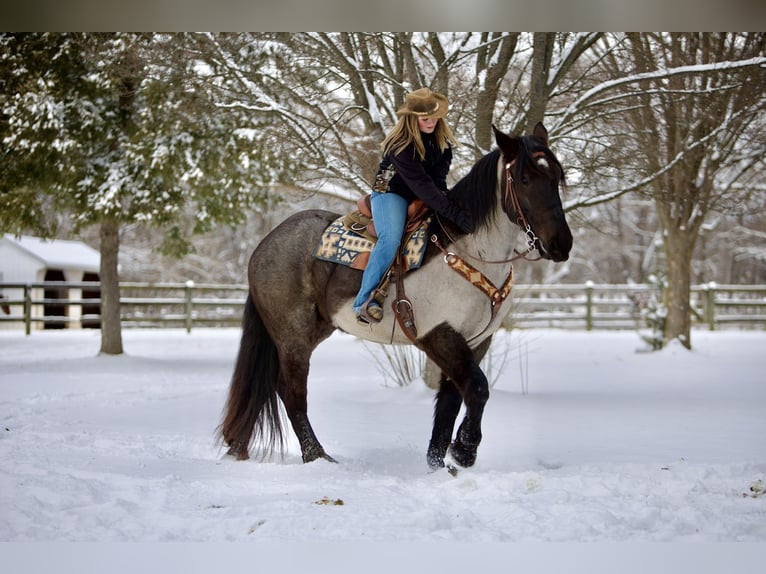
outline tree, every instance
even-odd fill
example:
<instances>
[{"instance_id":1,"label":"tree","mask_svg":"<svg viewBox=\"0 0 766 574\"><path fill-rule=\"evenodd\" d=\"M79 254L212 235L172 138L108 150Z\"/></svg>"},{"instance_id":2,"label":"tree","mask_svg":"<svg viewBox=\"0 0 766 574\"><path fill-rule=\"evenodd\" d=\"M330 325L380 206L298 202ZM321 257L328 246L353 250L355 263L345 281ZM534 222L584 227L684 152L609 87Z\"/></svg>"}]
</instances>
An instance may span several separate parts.
<instances>
[{"instance_id":1,"label":"tree","mask_svg":"<svg viewBox=\"0 0 766 574\"><path fill-rule=\"evenodd\" d=\"M625 34L605 34L569 68L567 79L551 91L547 105L548 126L556 141L556 150L564 157L570 183L578 196L568 198L566 209L576 220L577 245L600 256L582 259L576 255L572 258L581 266L580 275L586 270L603 281L645 280L647 274L655 271L655 259L665 260L666 256L653 257L657 246L664 250L663 236L650 188L665 172L665 166L651 168L644 160L645 155L664 143L662 130L653 132L657 138L638 143L638 134L645 134L656 123L651 117L636 118L636 108L645 109L648 104L639 100L645 81L661 84L676 76L704 76L715 71L714 67L706 65L684 66L661 62L639 74L626 52L630 50ZM710 235L714 228L723 230L740 212L748 215L738 219L735 233L729 232L729 237L757 239L757 221L747 206L758 205L758 198L763 198L763 186L756 183L762 179L763 162L754 161L743 179L728 188L720 188L721 199L700 228L700 233ZM747 68L755 76L751 91L740 91L743 100L757 107L763 92L763 82L758 80L758 68L763 66L761 57L738 59L732 52L730 61L717 62L718 73ZM747 135L739 131L750 150L763 150L763 132L757 119L747 125ZM713 240L705 242L706 250L693 257L698 281L711 280L700 276L699 269L711 269L711 249L725 241ZM674 91L674 97L691 108L706 105L698 90ZM740 255L759 254L757 247L736 246ZM557 35L555 43L560 43L566 35ZM743 227L749 225L751 230L746 236ZM637 34L641 38L650 38L651 34ZM551 75L557 71L554 58ZM602 248L603 241L608 241L608 249Z\"/></svg>"},{"instance_id":2,"label":"tree","mask_svg":"<svg viewBox=\"0 0 766 574\"><path fill-rule=\"evenodd\" d=\"M281 168L255 136L254 123L238 114L221 112L202 87L209 72L191 55L189 37L136 34L6 34L0 37L0 71L4 88L0 99L2 160L1 173L8 175L0 184L4 200L0 208L0 229L17 233L30 229L46 235L54 234L56 218L60 213L71 214L79 228L95 224L100 226L102 321L102 353L123 353L119 316L118 254L120 225L137 221L165 229L164 252L183 254L189 247L188 236L207 230L214 224L239 222L248 207L264 199L263 188Z\"/></svg>"},{"instance_id":3,"label":"tree","mask_svg":"<svg viewBox=\"0 0 766 574\"><path fill-rule=\"evenodd\" d=\"M715 213L730 209L742 202L757 170L762 169L766 150L761 134L766 106L766 34L738 34L687 33L683 34L628 34L619 66L635 79L630 84L624 83L620 94L633 105L623 117L633 136L627 141L636 172L641 174L642 192L652 199L659 220L665 255L667 288L665 294L665 342L676 338L691 349L691 319L690 296L693 254L704 223Z\"/></svg>"},{"instance_id":4,"label":"tree","mask_svg":"<svg viewBox=\"0 0 766 574\"><path fill-rule=\"evenodd\" d=\"M231 111L241 111L263 120L264 133L276 155L296 163L294 179L279 190L285 198L313 193L354 202L369 190L379 159L379 144L396 120L396 110L408 91L425 84L448 95L451 103L450 120L462 144L456 149L451 177L457 179L479 156L489 151L492 122L507 131L525 132L533 116L544 114L553 98L559 108L571 102L579 87L584 67L578 62L591 51L601 34L433 33L324 33L260 34L197 34L201 56L215 78L216 100ZM551 268L546 266L529 267L520 272L538 274L540 281ZM554 129L550 132L558 147L560 136ZM559 273L566 274L566 265L558 268Z\"/></svg>"},{"instance_id":5,"label":"tree","mask_svg":"<svg viewBox=\"0 0 766 574\"><path fill-rule=\"evenodd\" d=\"M2 58L6 94L23 93L25 98L4 97L2 182L7 202L7 229L59 209L61 199L79 198L74 212L98 214L81 220L105 222L107 215L118 214L118 229L130 221L149 221L168 228L166 245L183 252L186 237L218 208L221 221L247 205L238 194L248 179L260 190L270 181L279 183L278 193L289 200L295 190L352 202L367 191L379 159L379 143L396 120L396 109L407 91L425 84L448 95L451 102L450 118L459 140L451 177L456 178L491 145L490 124L519 134L544 116L555 150L566 166L570 189L566 209L576 221L577 249L568 263L557 266L520 266L515 277L521 282L558 280L607 268L605 280L623 280L644 272L658 238L676 277L687 277L698 235L713 227L712 214L740 214L757 239L758 220L741 206L759 204L757 180L764 167L763 34L407 33L350 33L134 35L25 35L25 60L48 71L45 76L13 61L16 47ZM124 187L119 210L91 212L93 205L109 205L105 195L84 193L96 181L119 181ZM55 145L30 145L21 123L19 109L43 110L32 133ZM688 316L688 282L672 280L668 290L669 306ZM114 157L130 157L137 170L112 170L119 178L106 180L96 166L120 165ZM82 142L107 141L115 144L110 156L78 141L69 125L84 125ZM102 158L89 172L70 168L85 162L85 157ZM129 187L126 183L143 177L162 184ZM158 198L172 209L151 211L149 204ZM680 331L669 335L690 342L682 320ZM78 49L53 47L52 40L74 44ZM113 134L107 137L93 131L108 124ZM4 45L19 42L19 36L3 36ZM600 239L607 234L611 249L602 249ZM76 165L60 162L64 156L78 158ZM222 149L210 150L208 133ZM177 190L164 197L150 190ZM167 141L171 134L183 134L170 146ZM142 208L126 216L126 208L135 205ZM39 194L46 185L58 193ZM207 185L213 173L220 179Z\"/></svg>"}]
</instances>

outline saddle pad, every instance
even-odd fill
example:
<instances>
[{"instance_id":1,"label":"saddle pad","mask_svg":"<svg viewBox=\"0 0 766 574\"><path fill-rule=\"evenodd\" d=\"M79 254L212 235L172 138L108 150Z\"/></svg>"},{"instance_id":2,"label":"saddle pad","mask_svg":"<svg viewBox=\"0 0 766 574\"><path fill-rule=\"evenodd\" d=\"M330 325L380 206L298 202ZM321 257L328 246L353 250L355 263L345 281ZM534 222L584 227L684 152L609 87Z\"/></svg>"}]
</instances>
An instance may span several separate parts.
<instances>
[{"instance_id":1,"label":"saddle pad","mask_svg":"<svg viewBox=\"0 0 766 574\"><path fill-rule=\"evenodd\" d=\"M361 270L366 267L374 242L347 228L343 222L345 216L340 216L327 227L314 251L313 256L319 259ZM416 269L421 266L427 245L427 230L431 220L429 216L410 236L404 247L405 262L406 270Z\"/></svg>"}]
</instances>

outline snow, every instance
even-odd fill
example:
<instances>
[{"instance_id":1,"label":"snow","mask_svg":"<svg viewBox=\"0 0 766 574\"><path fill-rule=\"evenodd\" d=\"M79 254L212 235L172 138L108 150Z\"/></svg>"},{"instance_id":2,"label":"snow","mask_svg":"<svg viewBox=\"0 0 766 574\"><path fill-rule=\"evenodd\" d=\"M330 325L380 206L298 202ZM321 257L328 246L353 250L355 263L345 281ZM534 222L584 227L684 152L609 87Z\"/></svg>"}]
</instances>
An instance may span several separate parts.
<instances>
[{"instance_id":1,"label":"snow","mask_svg":"<svg viewBox=\"0 0 766 574\"><path fill-rule=\"evenodd\" d=\"M52 240L29 236L21 236L17 237L10 234L4 234L4 239L29 254L38 259L50 267L71 268L88 271L99 272L100 256L98 251L83 243L78 241L62 240L58 239Z\"/></svg>"},{"instance_id":2,"label":"snow","mask_svg":"<svg viewBox=\"0 0 766 574\"><path fill-rule=\"evenodd\" d=\"M429 473L425 461L434 394L419 379L406 387L393 386L375 366L370 346L339 332L320 346L312 360L309 390L309 414L321 443L340 464L318 461L304 466L293 434L283 459L238 462L225 458L215 437L239 340L239 329L198 329L189 334L182 330L123 330L125 356L98 356L100 333L93 331L0 332L0 549L9 558L46 564L81 546L54 545L54 552L29 553L25 542L165 543L249 541L271 543L273 564L285 560L282 545L295 542L318 546L317 557L340 548L346 559L395 544L400 557L432 547L439 556L452 548L451 566L471 567L455 548L486 548L486 556L522 549L526 559L540 566L554 559L540 542L576 543L575 556L586 542L614 543L703 542L693 546L699 573L722 553L728 566L762 557L766 535L766 495L757 495L766 478L766 332L694 331L692 353L675 344L657 353L644 352L634 332L516 331L500 335L494 349L507 357L486 409L477 465L452 477L446 472ZM645 550L620 544L620 557L647 558ZM117 552L133 556L119 544ZM97 564L99 554L87 554Z\"/></svg>"}]
</instances>

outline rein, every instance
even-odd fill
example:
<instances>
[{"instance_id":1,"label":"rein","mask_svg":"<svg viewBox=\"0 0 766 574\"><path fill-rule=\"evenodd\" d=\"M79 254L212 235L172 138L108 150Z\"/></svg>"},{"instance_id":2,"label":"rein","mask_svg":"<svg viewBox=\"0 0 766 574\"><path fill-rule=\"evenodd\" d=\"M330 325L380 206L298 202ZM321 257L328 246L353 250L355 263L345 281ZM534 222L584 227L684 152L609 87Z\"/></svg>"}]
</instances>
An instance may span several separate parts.
<instances>
[{"instance_id":1,"label":"rein","mask_svg":"<svg viewBox=\"0 0 766 574\"><path fill-rule=\"evenodd\" d=\"M511 208L517 215L516 223L521 227L525 234L527 247L525 251L519 251L514 248L515 255L511 258L500 260L487 260L467 254L464 257L481 263L492 264L498 264L511 263L516 260L523 259L530 261L536 261L542 258L530 259L527 256L535 250L538 238L532 229L525 216L518 198L518 194L514 185L515 181L512 174L512 168L516 162L516 158L511 162L505 164L504 169L506 177L506 183L504 193L504 210L508 211L507 205L510 203ZM435 213L438 222L442 230L450 242L454 243L455 239L450 234L444 226L439 216ZM444 252L437 240L436 235L432 235L431 241ZM535 152L532 157L545 157L544 152Z\"/></svg>"},{"instance_id":2,"label":"rein","mask_svg":"<svg viewBox=\"0 0 766 574\"><path fill-rule=\"evenodd\" d=\"M473 341L485 333L497 316L503 303L510 295L513 285L513 262L520 259L535 261L542 258L530 259L526 257L535 250L538 239L525 216L514 183L512 168L516 164L515 160L504 164L505 180L505 189L503 195L503 208L508 214L509 208L516 214L516 223L525 233L527 247L525 251L514 250L515 255L507 259L497 260L488 260L466 254L464 258L444 248L435 233L429 239L443 254L445 263L488 297L490 304L491 316L484 329L468 341ZM410 340L415 341L417 337L411 303L404 293L403 284L400 279L397 283L397 297L392 305L402 330ZM465 260L469 259L486 264L510 264L508 274L501 287L497 287L486 275ZM456 242L444 226L438 214L434 213L441 229L451 243ZM544 152L535 152L532 157L545 157ZM397 276L401 278L401 267L397 271ZM401 309L401 304L405 304L405 309Z\"/></svg>"},{"instance_id":3,"label":"rein","mask_svg":"<svg viewBox=\"0 0 766 574\"><path fill-rule=\"evenodd\" d=\"M488 329L496 317L503 303L510 295L513 285L513 262L520 259L535 261L542 257L530 260L527 256L535 250L538 238L532 229L523 212L514 183L512 169L516 162L516 159L504 165L505 174L504 209L508 213L508 205L517 214L516 223L525 232L527 246L526 250L520 252L514 248L515 255L507 259L499 260L487 260L465 254L465 258L487 264L510 264L508 274L501 287L497 287L490 279L460 256L444 248L435 233L431 236L430 241L443 253L445 263L460 275L486 295L490 302L491 312L491 317L485 328L470 340L478 338ZM437 214L437 220L444 233L451 242L455 242L443 225ZM544 152L536 152L532 157L544 157Z\"/></svg>"},{"instance_id":4,"label":"rein","mask_svg":"<svg viewBox=\"0 0 766 574\"><path fill-rule=\"evenodd\" d=\"M535 250L535 245L538 239L527 220L522 209L514 183L515 181L512 174L512 168L516 162L516 158L511 162L505 164L506 182L504 197L505 206L510 201L512 209L517 215L516 223L523 229L526 237L527 245L527 250L524 252L519 252L514 249L517 255L507 261L513 261L522 258L532 261L541 260L541 256L533 260L527 259L526 256ZM545 153L538 151L533 154L533 158L545 157Z\"/></svg>"}]
</instances>

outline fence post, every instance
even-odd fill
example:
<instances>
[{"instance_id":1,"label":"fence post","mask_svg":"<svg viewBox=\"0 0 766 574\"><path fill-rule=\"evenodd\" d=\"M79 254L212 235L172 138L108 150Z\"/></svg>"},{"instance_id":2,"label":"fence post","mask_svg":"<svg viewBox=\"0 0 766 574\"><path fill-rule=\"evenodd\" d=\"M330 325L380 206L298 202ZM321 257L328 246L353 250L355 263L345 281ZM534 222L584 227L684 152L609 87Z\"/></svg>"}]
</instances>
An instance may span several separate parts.
<instances>
[{"instance_id":1,"label":"fence post","mask_svg":"<svg viewBox=\"0 0 766 574\"><path fill-rule=\"evenodd\" d=\"M594 285L593 281L588 280L585 284L586 300L586 331L591 331L593 326L593 319L592 315L593 307L593 297Z\"/></svg>"},{"instance_id":2,"label":"fence post","mask_svg":"<svg viewBox=\"0 0 766 574\"><path fill-rule=\"evenodd\" d=\"M187 333L190 333L192 328L192 292L194 285L194 281L188 280L185 285L185 320Z\"/></svg>"},{"instance_id":3,"label":"fence post","mask_svg":"<svg viewBox=\"0 0 766 574\"><path fill-rule=\"evenodd\" d=\"M716 282L709 282L706 286L705 313L710 332L715 330L715 310L716 288Z\"/></svg>"},{"instance_id":4,"label":"fence post","mask_svg":"<svg viewBox=\"0 0 766 574\"><path fill-rule=\"evenodd\" d=\"M31 284L26 284L24 287L24 312L25 334L30 336L31 332L31 318L32 306L31 302L32 292L32 288Z\"/></svg>"}]
</instances>

